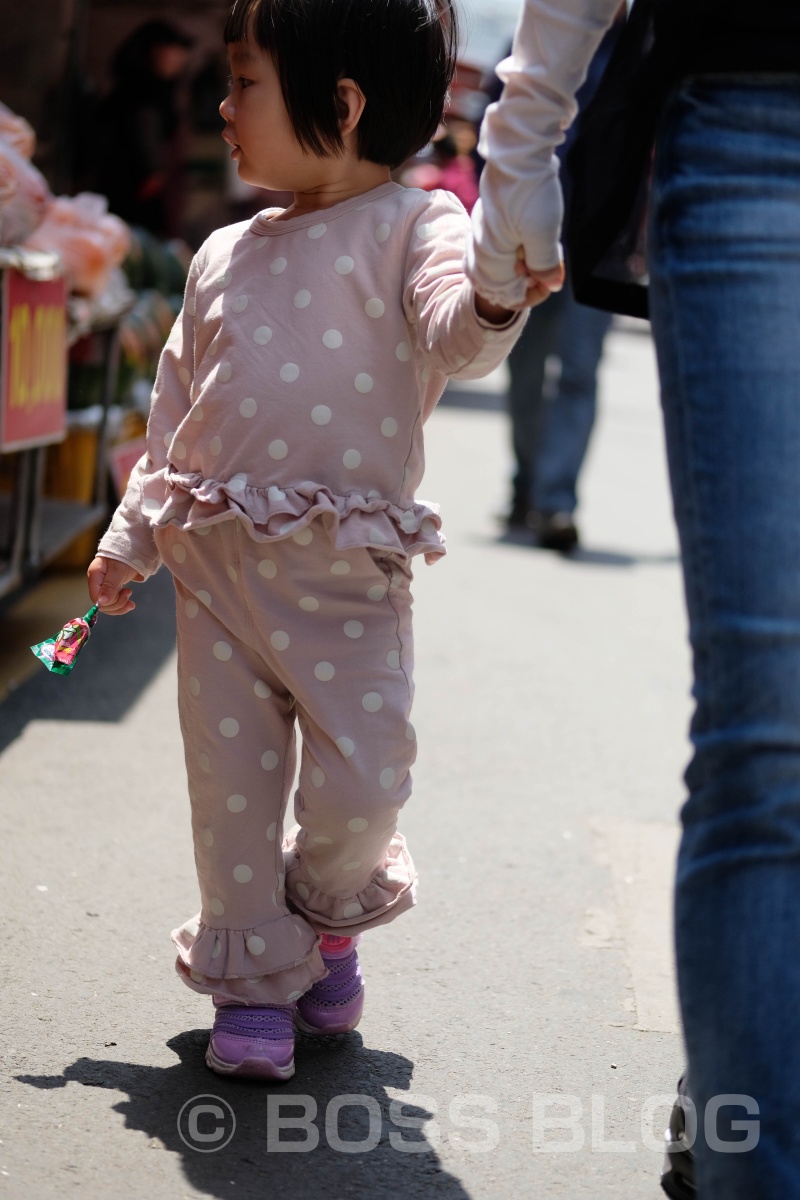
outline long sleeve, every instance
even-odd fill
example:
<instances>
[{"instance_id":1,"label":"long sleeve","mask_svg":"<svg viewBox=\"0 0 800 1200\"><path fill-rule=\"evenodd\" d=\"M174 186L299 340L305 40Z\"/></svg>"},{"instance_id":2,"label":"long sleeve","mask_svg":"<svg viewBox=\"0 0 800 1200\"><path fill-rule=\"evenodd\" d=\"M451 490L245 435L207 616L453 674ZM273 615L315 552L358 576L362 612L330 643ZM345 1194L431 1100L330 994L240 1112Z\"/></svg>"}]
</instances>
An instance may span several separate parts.
<instances>
[{"instance_id":1,"label":"long sleeve","mask_svg":"<svg viewBox=\"0 0 800 1200\"><path fill-rule=\"evenodd\" d=\"M407 320L416 328L418 352L424 360L423 379L435 372L448 378L473 379L485 376L504 360L518 337L525 320L525 313L517 314L501 327L480 319L475 308L475 290L464 274L464 249L470 238L469 217L460 202L447 192L433 193L422 215L415 215L411 222L403 300Z\"/></svg>"},{"instance_id":2,"label":"long sleeve","mask_svg":"<svg viewBox=\"0 0 800 1200\"><path fill-rule=\"evenodd\" d=\"M280 221L268 212L212 233L191 267L184 306L161 358L148 427L148 448L100 545L100 553L125 561L146 577L160 566L158 528L200 529L220 521L240 519L253 539L269 542L294 535L319 518L338 547L380 544L403 556L444 552L436 508L416 498L425 467L422 427L450 378L482 377L504 360L525 320L520 313L499 329L478 318L473 288L464 275L464 254L471 223L461 203L445 192L431 194L389 183L324 210Z\"/></svg>"},{"instance_id":3,"label":"long sleeve","mask_svg":"<svg viewBox=\"0 0 800 1200\"><path fill-rule=\"evenodd\" d=\"M560 256L559 239L563 208L556 151L576 113L575 97L603 35L619 7L619 0L525 0L510 56L496 68L506 87L499 101L488 108L481 131L480 150L487 162L480 183L481 196L473 212L473 239L467 256L467 274L478 291L492 302L508 306L523 302L525 279L514 274L517 247L523 246L528 267L544 270L557 264Z\"/></svg>"},{"instance_id":4,"label":"long sleeve","mask_svg":"<svg viewBox=\"0 0 800 1200\"><path fill-rule=\"evenodd\" d=\"M181 458L182 444L174 435L191 409L195 362L194 333L197 282L200 272L198 260L202 254L201 250L190 268L182 310L177 318L161 356L153 393L147 432L147 450L132 471L126 492L99 544L98 553L134 566L146 579L159 568L160 558L155 542L152 518L163 511L169 499L165 480L169 458Z\"/></svg>"}]
</instances>

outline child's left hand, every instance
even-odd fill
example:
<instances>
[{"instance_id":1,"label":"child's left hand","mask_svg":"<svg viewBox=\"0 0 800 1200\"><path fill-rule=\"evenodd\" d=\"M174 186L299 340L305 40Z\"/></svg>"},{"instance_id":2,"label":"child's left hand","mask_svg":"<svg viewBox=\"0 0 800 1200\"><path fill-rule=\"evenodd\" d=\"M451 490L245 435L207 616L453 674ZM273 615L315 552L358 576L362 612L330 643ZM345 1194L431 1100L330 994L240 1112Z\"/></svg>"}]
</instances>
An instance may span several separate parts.
<instances>
[{"instance_id":1,"label":"child's left hand","mask_svg":"<svg viewBox=\"0 0 800 1200\"><path fill-rule=\"evenodd\" d=\"M110 616L125 615L134 609L135 605L131 598L131 590L125 586L131 582L143 582L143 576L131 566L123 562L99 555L94 558L87 571L89 594L93 604L98 604L101 612Z\"/></svg>"}]
</instances>

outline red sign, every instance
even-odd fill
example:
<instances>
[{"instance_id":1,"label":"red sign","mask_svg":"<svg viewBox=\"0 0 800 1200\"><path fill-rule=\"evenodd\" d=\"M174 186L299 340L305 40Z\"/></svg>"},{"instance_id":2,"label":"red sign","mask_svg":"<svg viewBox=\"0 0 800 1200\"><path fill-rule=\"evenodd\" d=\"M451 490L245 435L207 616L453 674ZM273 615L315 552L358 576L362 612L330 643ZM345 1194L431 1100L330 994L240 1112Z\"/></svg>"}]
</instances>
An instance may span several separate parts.
<instances>
[{"instance_id":1,"label":"red sign","mask_svg":"<svg viewBox=\"0 0 800 1200\"><path fill-rule=\"evenodd\" d=\"M2 339L0 343L0 451L13 451L60 441L66 434L67 367L65 285L63 278L45 282L30 280L14 269L3 272L2 303Z\"/></svg>"}]
</instances>

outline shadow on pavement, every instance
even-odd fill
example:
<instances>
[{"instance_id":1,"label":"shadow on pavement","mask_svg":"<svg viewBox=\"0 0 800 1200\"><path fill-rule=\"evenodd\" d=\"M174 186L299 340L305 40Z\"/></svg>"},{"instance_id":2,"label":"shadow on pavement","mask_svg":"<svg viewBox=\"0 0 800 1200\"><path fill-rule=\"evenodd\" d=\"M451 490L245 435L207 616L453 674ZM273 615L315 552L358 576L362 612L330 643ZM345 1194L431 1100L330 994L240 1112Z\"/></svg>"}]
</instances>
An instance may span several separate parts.
<instances>
[{"instance_id":1,"label":"shadow on pavement","mask_svg":"<svg viewBox=\"0 0 800 1200\"><path fill-rule=\"evenodd\" d=\"M579 564L628 567L639 565L673 565L679 563L680 559L678 553L648 553L630 554L608 550L580 548L562 557ZM541 551L546 554L553 551Z\"/></svg>"},{"instance_id":2,"label":"shadow on pavement","mask_svg":"<svg viewBox=\"0 0 800 1200\"><path fill-rule=\"evenodd\" d=\"M633 553L580 546L572 551L564 553L543 549L537 546L532 533L517 530L504 532L493 538L473 536L472 543L486 545L503 545L532 551L538 554L554 556L565 562L574 564L621 567L627 568L640 565L674 565L680 561L678 554L673 552L657 553Z\"/></svg>"},{"instance_id":3,"label":"shadow on pavement","mask_svg":"<svg viewBox=\"0 0 800 1200\"><path fill-rule=\"evenodd\" d=\"M507 403L505 393L488 392L473 390L461 390L455 387L447 387L438 403L438 407L453 407L470 410L507 412Z\"/></svg>"},{"instance_id":4,"label":"shadow on pavement","mask_svg":"<svg viewBox=\"0 0 800 1200\"><path fill-rule=\"evenodd\" d=\"M208 1030L196 1030L178 1035L167 1043L181 1061L168 1068L80 1058L59 1076L15 1076L18 1081L40 1089L60 1088L72 1083L127 1092L130 1099L110 1106L124 1117L126 1128L142 1132L171 1152L181 1154L185 1177L195 1189L222 1200L258 1200L277 1194L284 1200L310 1200L315 1197L352 1197L367 1200L411 1200L435 1194L443 1200L470 1200L468 1191L443 1168L422 1127L433 1114L409 1100L400 1113L402 1120L415 1119L416 1127L399 1129L391 1117L388 1090L408 1092L414 1064L401 1055L367 1048L358 1033L331 1039L299 1038L296 1076L285 1085L227 1080L211 1073L203 1063ZM194 1130L209 1140L197 1151L181 1135L193 1139L190 1117L193 1101L202 1099L218 1111L196 1116ZM225 1139L234 1124L219 1102L229 1105L236 1120L231 1141L210 1152L214 1140ZM277 1121L304 1117L305 1127L279 1127ZM399 1136L412 1149L399 1152L395 1144Z\"/></svg>"},{"instance_id":5,"label":"shadow on pavement","mask_svg":"<svg viewBox=\"0 0 800 1200\"><path fill-rule=\"evenodd\" d=\"M168 571L163 570L133 591L137 609L124 618L101 617L93 630L92 637L71 675L64 677L52 675L43 667L7 697L0 707L0 753L20 735L30 720L118 722L133 705L175 647L175 604L172 578ZM65 621L80 613L64 613Z\"/></svg>"}]
</instances>

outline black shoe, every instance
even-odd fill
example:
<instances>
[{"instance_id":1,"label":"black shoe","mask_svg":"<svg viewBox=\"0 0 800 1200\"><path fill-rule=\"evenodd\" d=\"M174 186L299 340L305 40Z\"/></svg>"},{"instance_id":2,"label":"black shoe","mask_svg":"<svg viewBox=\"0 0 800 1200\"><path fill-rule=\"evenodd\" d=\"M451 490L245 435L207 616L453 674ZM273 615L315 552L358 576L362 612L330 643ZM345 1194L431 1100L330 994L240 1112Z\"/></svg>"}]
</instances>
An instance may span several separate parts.
<instances>
[{"instance_id":1,"label":"black shoe","mask_svg":"<svg viewBox=\"0 0 800 1200\"><path fill-rule=\"evenodd\" d=\"M665 1164L661 1179L662 1190L673 1200L696 1200L694 1155L692 1150L685 1142L685 1104L688 1097L688 1074L685 1074L678 1082L678 1095L671 1113L668 1128L665 1134L666 1151Z\"/></svg>"},{"instance_id":2,"label":"black shoe","mask_svg":"<svg viewBox=\"0 0 800 1200\"><path fill-rule=\"evenodd\" d=\"M508 532L530 531L533 526L533 519L534 515L529 503L525 500L515 496L507 513L503 514L500 519L505 526Z\"/></svg>"},{"instance_id":3,"label":"black shoe","mask_svg":"<svg viewBox=\"0 0 800 1200\"><path fill-rule=\"evenodd\" d=\"M541 512L536 514L534 526L539 547L567 554L577 547L579 540L578 531L573 521L572 514L567 512L557 512L551 513Z\"/></svg>"}]
</instances>

